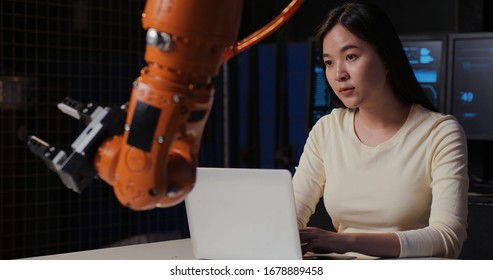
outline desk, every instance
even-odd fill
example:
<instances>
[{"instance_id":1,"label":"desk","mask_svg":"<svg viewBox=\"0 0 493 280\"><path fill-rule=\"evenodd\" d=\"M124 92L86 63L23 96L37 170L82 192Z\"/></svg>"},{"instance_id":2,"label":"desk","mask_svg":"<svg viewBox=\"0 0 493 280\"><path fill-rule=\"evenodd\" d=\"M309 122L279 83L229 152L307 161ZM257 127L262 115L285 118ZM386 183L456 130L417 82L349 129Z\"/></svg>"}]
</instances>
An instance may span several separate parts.
<instances>
[{"instance_id":1,"label":"desk","mask_svg":"<svg viewBox=\"0 0 493 280\"><path fill-rule=\"evenodd\" d=\"M196 260L193 254L192 243L190 238L167 241L123 246L75 252L26 258L29 260ZM335 259L376 259L372 257L359 257L334 254L329 254L325 257L329 257Z\"/></svg>"},{"instance_id":2,"label":"desk","mask_svg":"<svg viewBox=\"0 0 493 280\"><path fill-rule=\"evenodd\" d=\"M29 258L31 260L192 260L196 258L193 255L191 240L189 239L179 239L177 240L167 241L125 246L91 250L69 253L51 255Z\"/></svg>"},{"instance_id":3,"label":"desk","mask_svg":"<svg viewBox=\"0 0 493 280\"><path fill-rule=\"evenodd\" d=\"M28 260L196 260L193 254L192 243L190 238L167 241L157 242L108 248L83 251L76 252L25 258ZM366 256L354 253L353 256L334 254L327 254L325 258L342 260L355 259L366 260L379 258ZM439 258L409 258L412 259L441 259ZM316 257L312 259L317 259Z\"/></svg>"}]
</instances>

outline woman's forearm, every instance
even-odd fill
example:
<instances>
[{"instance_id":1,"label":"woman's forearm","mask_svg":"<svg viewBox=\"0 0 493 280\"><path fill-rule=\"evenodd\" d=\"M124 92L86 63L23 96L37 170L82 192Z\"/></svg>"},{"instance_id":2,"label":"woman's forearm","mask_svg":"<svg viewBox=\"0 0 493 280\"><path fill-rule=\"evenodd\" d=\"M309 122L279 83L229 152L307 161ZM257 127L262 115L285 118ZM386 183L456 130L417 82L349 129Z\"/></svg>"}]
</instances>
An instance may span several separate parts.
<instances>
[{"instance_id":1,"label":"woman's forearm","mask_svg":"<svg viewBox=\"0 0 493 280\"><path fill-rule=\"evenodd\" d=\"M340 245L343 246L342 251L347 252L355 252L367 255L379 257L399 257L401 251L399 237L394 233L341 233L340 240Z\"/></svg>"},{"instance_id":2,"label":"woman's forearm","mask_svg":"<svg viewBox=\"0 0 493 280\"><path fill-rule=\"evenodd\" d=\"M318 253L337 253L342 254L350 252L360 253L366 255L377 257L385 257L394 258L400 256L401 248L400 239L396 233L338 233L314 227L308 227L306 228L300 229L300 238L302 245L303 253L309 252Z\"/></svg>"}]
</instances>

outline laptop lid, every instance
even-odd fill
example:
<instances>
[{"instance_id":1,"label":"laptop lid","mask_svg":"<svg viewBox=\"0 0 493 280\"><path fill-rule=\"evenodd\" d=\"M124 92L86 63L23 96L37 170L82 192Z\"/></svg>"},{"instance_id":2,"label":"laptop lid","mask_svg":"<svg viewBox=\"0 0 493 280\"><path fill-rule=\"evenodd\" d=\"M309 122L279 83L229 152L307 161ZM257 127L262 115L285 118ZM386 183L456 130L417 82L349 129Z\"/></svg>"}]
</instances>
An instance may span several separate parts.
<instances>
[{"instance_id":1,"label":"laptop lid","mask_svg":"<svg viewBox=\"0 0 493 280\"><path fill-rule=\"evenodd\" d=\"M196 185L185 201L187 214L193 250L195 257L201 259L302 259L291 174L288 170L273 169L198 168Z\"/></svg>"}]
</instances>

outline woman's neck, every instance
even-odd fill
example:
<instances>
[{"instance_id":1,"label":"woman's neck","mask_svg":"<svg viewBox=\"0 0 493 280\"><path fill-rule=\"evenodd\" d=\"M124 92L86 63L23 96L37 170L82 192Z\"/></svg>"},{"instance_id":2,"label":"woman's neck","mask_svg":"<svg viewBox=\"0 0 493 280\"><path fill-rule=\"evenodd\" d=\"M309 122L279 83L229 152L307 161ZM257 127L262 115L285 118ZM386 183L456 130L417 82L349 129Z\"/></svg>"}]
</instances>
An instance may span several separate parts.
<instances>
[{"instance_id":1,"label":"woman's neck","mask_svg":"<svg viewBox=\"0 0 493 280\"><path fill-rule=\"evenodd\" d=\"M411 106L403 104L399 102L399 103L388 107L372 108L358 108L355 113L354 124L354 129L356 134L362 143L369 146L376 146L386 141L396 134L406 121L410 112Z\"/></svg>"}]
</instances>

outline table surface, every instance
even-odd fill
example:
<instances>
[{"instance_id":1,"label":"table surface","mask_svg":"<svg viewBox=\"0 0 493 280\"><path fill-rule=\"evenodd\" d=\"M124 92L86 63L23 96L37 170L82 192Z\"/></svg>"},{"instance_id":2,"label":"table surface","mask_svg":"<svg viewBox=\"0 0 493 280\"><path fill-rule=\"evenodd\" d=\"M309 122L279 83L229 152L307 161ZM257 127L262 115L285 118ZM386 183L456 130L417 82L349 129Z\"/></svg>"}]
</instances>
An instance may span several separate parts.
<instances>
[{"instance_id":1,"label":"table surface","mask_svg":"<svg viewBox=\"0 0 493 280\"><path fill-rule=\"evenodd\" d=\"M193 254L192 242L190 238L173 240L115 247L91 250L67 253L25 258L28 260L198 260ZM312 258L308 257L307 259L360 259L365 260L378 258L371 257L358 254L351 255L327 254L325 255L316 255ZM411 258L414 259L441 259L440 258L429 258Z\"/></svg>"},{"instance_id":2,"label":"table surface","mask_svg":"<svg viewBox=\"0 0 493 280\"><path fill-rule=\"evenodd\" d=\"M196 259L193 254L191 239L178 239L176 240L166 241L116 247L67 253L27 258L33 260L192 260Z\"/></svg>"}]
</instances>

